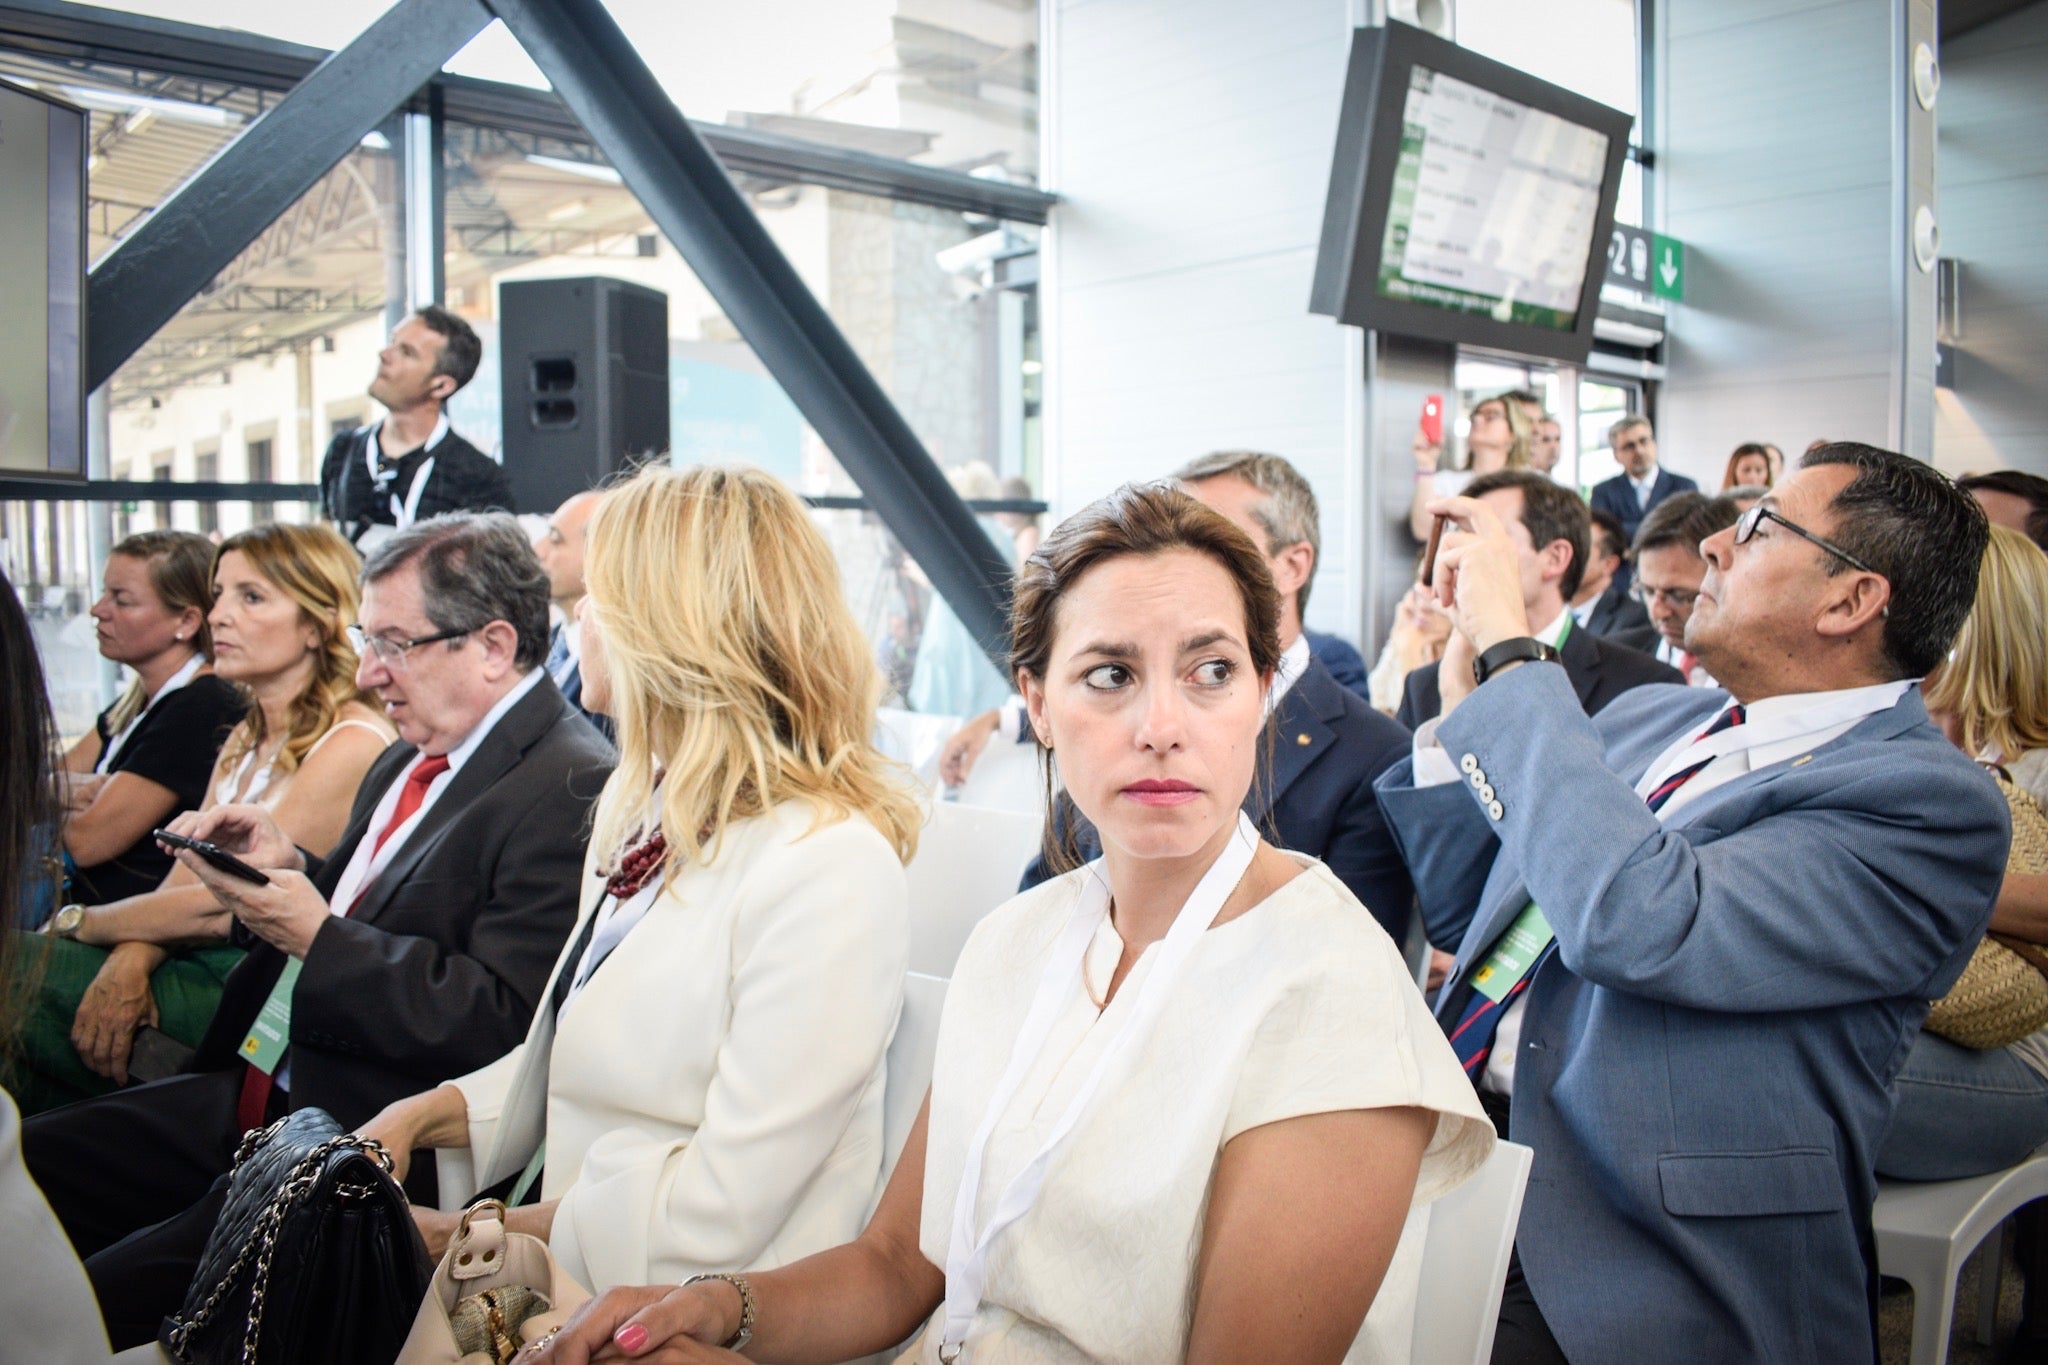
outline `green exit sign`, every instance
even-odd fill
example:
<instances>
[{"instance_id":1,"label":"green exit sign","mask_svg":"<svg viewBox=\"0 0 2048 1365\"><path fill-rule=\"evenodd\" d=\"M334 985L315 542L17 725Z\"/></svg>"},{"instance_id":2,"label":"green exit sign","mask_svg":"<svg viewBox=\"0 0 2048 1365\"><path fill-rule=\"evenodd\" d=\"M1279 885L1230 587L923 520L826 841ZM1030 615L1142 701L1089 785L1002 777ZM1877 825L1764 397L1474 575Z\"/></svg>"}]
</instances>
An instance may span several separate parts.
<instances>
[{"instance_id":1,"label":"green exit sign","mask_svg":"<svg viewBox=\"0 0 2048 1365\"><path fill-rule=\"evenodd\" d=\"M1615 224L1608 251L1608 282L1636 292L1681 301L1684 290L1684 244L1676 239L1625 224Z\"/></svg>"}]
</instances>

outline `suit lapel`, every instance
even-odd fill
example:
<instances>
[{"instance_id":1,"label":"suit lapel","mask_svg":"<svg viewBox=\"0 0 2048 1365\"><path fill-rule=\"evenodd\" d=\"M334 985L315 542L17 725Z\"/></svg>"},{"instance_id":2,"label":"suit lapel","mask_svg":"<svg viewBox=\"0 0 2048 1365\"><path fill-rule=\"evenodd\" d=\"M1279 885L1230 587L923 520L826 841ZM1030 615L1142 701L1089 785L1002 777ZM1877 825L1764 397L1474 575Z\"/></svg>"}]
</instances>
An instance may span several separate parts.
<instances>
[{"instance_id":1,"label":"suit lapel","mask_svg":"<svg viewBox=\"0 0 2048 1365\"><path fill-rule=\"evenodd\" d=\"M546 729L545 719L561 708L560 694L545 674L527 695L504 714L426 812L388 865L369 883L352 918L370 923L452 823L461 817L481 794L490 790L520 761L525 751Z\"/></svg>"},{"instance_id":2,"label":"suit lapel","mask_svg":"<svg viewBox=\"0 0 2048 1365\"><path fill-rule=\"evenodd\" d=\"M1323 666L1312 659L1308 668L1280 702L1266 726L1272 746L1270 781L1255 784L1244 805L1255 823L1265 823L1278 799L1335 740L1335 731L1323 720L1319 683L1335 687L1334 679L1316 676Z\"/></svg>"},{"instance_id":3,"label":"suit lapel","mask_svg":"<svg viewBox=\"0 0 2048 1365\"><path fill-rule=\"evenodd\" d=\"M1590 714L1592 697L1601 680L1602 671L1599 652L1590 629L1577 626L1575 622L1560 650L1561 660L1582 709Z\"/></svg>"}]
</instances>

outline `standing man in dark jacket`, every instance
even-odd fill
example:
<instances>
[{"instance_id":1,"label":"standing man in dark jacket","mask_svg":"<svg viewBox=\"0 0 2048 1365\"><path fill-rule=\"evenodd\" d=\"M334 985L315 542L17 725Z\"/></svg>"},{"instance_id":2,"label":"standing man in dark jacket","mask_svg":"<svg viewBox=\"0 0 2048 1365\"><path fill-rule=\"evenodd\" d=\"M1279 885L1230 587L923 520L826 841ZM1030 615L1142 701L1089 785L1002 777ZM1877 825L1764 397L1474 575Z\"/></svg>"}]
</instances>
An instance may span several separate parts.
<instances>
[{"instance_id":1,"label":"standing man in dark jacket","mask_svg":"<svg viewBox=\"0 0 2048 1365\"><path fill-rule=\"evenodd\" d=\"M451 430L443 406L473 377L481 358L481 342L465 320L438 305L428 305L400 323L379 355L379 367L368 392L388 413L381 421L335 436L324 457L320 479L322 514L367 555L391 533L426 518L452 511L516 510L503 469Z\"/></svg>"},{"instance_id":2,"label":"standing man in dark jacket","mask_svg":"<svg viewBox=\"0 0 2048 1365\"><path fill-rule=\"evenodd\" d=\"M232 917L232 938L250 951L227 979L219 1007L190 1072L51 1111L23 1126L23 1158L88 1269L116 1351L145 1342L182 1300L223 1202L241 1134L295 1110L317 1106L354 1129L392 1101L495 1060L522 1041L578 910L589 813L613 762L612 748L570 707L542 666L548 643L546 579L525 535L509 516L455 514L394 533L364 567L357 683L378 690L401 737L368 771L341 839L324 862L297 851L261 806L226 805L176 821L177 832L219 843L270 877L261 887L228 876L193 857L189 863Z\"/></svg>"},{"instance_id":3,"label":"standing man in dark jacket","mask_svg":"<svg viewBox=\"0 0 2048 1365\"><path fill-rule=\"evenodd\" d=\"M1654 431L1648 419L1632 414L1616 422L1609 430L1610 445L1624 472L1593 487L1590 500L1592 508L1612 515L1622 527L1625 541L1632 542L1643 517L1660 502L1677 493L1698 490L1694 480L1661 469ZM1625 569L1620 576L1625 584L1628 576Z\"/></svg>"}]
</instances>

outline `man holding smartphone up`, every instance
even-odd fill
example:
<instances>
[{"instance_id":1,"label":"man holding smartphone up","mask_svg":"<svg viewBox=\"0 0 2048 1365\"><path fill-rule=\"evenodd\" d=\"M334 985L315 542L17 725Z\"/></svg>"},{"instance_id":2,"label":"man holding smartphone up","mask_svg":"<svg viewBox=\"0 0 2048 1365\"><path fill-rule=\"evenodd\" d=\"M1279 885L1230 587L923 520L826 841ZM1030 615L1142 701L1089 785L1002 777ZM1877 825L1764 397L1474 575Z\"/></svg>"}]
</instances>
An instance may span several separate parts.
<instances>
[{"instance_id":1,"label":"man holding smartphone up","mask_svg":"<svg viewBox=\"0 0 2048 1365\"><path fill-rule=\"evenodd\" d=\"M1821 449L1738 523L1703 543L1709 567L1686 637L1728 690L1641 686L1589 719L1523 605L1521 563L1499 515L1479 499L1445 499L1433 508L1452 516L1433 582L1474 660L1465 678L1445 677L1442 719L1378 788L1433 927L1462 941L1437 1014L1500 1129L1535 1152L1493 1360L1632 1363L1678 1342L1687 1359L1811 1362L1873 1357L1872 1159L1892 1110L1886 1087L1928 1005L1954 982L1983 932L2004 869L2008 822L1998 791L1929 722L1916 682L1946 651L1970 607L1987 531L1981 512L1939 472L1899 455L1845 442Z\"/></svg>"}]
</instances>

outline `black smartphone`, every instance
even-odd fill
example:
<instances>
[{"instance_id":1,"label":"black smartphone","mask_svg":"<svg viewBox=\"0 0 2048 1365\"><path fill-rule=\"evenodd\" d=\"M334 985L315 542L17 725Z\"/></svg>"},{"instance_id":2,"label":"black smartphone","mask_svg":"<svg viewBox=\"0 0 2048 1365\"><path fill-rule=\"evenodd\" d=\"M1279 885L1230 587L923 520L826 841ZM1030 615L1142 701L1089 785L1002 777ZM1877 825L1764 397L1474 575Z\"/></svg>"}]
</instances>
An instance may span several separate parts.
<instances>
[{"instance_id":1,"label":"black smartphone","mask_svg":"<svg viewBox=\"0 0 2048 1365\"><path fill-rule=\"evenodd\" d=\"M189 849L220 870L255 884L268 885L270 880L266 874L248 865L211 842L192 839L161 828L153 831L152 837L158 842L174 848Z\"/></svg>"},{"instance_id":2,"label":"black smartphone","mask_svg":"<svg viewBox=\"0 0 2048 1365\"><path fill-rule=\"evenodd\" d=\"M145 1025L136 1032L130 1055L128 1069L131 1080L137 1083L153 1081L183 1073L195 1054L195 1050L153 1026Z\"/></svg>"}]
</instances>

